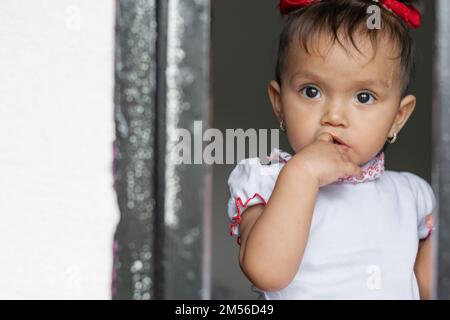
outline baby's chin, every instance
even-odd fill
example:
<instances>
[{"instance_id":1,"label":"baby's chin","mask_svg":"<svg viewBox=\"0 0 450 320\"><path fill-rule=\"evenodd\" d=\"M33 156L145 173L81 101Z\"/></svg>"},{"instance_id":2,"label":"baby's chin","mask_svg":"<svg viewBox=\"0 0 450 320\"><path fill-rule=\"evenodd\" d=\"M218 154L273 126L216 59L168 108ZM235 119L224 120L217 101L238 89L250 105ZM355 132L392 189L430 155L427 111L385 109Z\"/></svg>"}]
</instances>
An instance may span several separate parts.
<instances>
[{"instance_id":1,"label":"baby's chin","mask_svg":"<svg viewBox=\"0 0 450 320\"><path fill-rule=\"evenodd\" d=\"M370 161L378 155L378 153L374 156L368 156L356 157L354 161L353 162L357 164L357 165L361 167Z\"/></svg>"}]
</instances>

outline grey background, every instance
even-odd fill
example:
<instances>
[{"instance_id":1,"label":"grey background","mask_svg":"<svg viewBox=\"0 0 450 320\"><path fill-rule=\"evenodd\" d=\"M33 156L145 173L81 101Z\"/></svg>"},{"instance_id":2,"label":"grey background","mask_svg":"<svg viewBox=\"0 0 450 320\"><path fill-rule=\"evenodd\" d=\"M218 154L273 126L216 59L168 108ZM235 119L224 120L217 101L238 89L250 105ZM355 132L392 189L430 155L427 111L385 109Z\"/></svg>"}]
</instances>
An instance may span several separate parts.
<instances>
[{"instance_id":1,"label":"grey background","mask_svg":"<svg viewBox=\"0 0 450 320\"><path fill-rule=\"evenodd\" d=\"M224 132L226 128L241 128L245 130L249 128L278 128L278 123L271 107L267 92L267 85L274 77L274 69L278 34L282 26L282 21L277 8L278 0L212 0L212 86L213 112L212 127L217 128ZM399 136L396 143L390 146L386 152L386 170L409 171L422 177L430 182L431 172L431 112L432 90L432 47L434 23L434 1L427 2L426 12L422 27L412 32L416 42L416 74L412 81L410 92L416 95L417 99L416 109ZM234 165L214 165L213 170L213 207L212 282L212 299L256 299L258 295L250 290L251 284L240 270L238 259L239 247L236 242L229 234L229 223L226 212L226 206L229 194L227 180ZM283 135L280 142L282 150L291 151Z\"/></svg>"}]
</instances>

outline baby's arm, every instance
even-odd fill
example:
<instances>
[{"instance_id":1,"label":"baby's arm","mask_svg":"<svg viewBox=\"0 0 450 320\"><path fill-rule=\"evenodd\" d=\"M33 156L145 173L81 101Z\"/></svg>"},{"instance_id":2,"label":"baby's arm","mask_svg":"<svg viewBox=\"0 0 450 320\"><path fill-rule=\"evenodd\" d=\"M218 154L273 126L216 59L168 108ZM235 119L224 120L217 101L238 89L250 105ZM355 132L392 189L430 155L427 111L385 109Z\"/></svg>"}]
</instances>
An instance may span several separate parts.
<instances>
[{"instance_id":1,"label":"baby's arm","mask_svg":"<svg viewBox=\"0 0 450 320\"><path fill-rule=\"evenodd\" d=\"M419 249L414 267L415 274L417 279L420 293L420 298L427 300L431 298L432 269L432 246L431 235L426 240L420 240L419 245Z\"/></svg>"},{"instance_id":2,"label":"baby's arm","mask_svg":"<svg viewBox=\"0 0 450 320\"><path fill-rule=\"evenodd\" d=\"M240 265L242 270L253 284L260 289L266 291L277 291L287 286L293 279L299 268L307 241L319 186L314 178L309 175L306 170L299 168L295 162L291 161L284 166L279 175L270 199L266 206L258 205L248 208L242 218L240 225Z\"/></svg>"},{"instance_id":3,"label":"baby's arm","mask_svg":"<svg viewBox=\"0 0 450 320\"><path fill-rule=\"evenodd\" d=\"M333 143L333 136L328 133L323 133L317 137L316 141L306 146L286 163L280 172L269 200L265 208L260 205L254 208L249 208L242 216L240 224L241 249L240 256L241 269L255 286L264 291L277 291L287 286L295 276L298 271L308 239L314 209L319 188L335 181L340 177L348 175L355 175L362 179L362 170L357 164L353 163L340 147Z\"/></svg>"}]
</instances>

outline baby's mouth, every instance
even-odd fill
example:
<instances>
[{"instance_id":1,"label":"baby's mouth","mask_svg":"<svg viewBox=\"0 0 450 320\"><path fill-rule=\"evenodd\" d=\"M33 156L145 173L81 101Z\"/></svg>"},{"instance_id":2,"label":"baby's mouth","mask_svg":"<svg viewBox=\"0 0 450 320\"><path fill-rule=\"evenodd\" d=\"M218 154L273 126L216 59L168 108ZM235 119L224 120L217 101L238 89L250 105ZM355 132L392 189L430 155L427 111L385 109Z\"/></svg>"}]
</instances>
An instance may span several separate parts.
<instances>
[{"instance_id":1,"label":"baby's mouth","mask_svg":"<svg viewBox=\"0 0 450 320\"><path fill-rule=\"evenodd\" d=\"M347 145L342 141L335 137L333 137L333 143L337 145L342 146L345 150L345 148L349 148L349 146Z\"/></svg>"}]
</instances>

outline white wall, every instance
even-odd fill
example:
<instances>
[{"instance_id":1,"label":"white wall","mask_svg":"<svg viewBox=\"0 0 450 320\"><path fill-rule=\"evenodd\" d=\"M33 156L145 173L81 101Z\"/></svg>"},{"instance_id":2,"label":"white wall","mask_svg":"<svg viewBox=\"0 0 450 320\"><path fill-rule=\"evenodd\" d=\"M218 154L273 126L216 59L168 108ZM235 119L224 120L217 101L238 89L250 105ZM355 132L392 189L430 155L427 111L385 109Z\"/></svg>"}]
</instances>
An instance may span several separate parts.
<instances>
[{"instance_id":1,"label":"white wall","mask_svg":"<svg viewBox=\"0 0 450 320\"><path fill-rule=\"evenodd\" d=\"M112 235L119 217L112 182L112 145L114 134L113 109L113 72L114 0L0 0L0 299L109 299L112 261Z\"/></svg>"}]
</instances>

